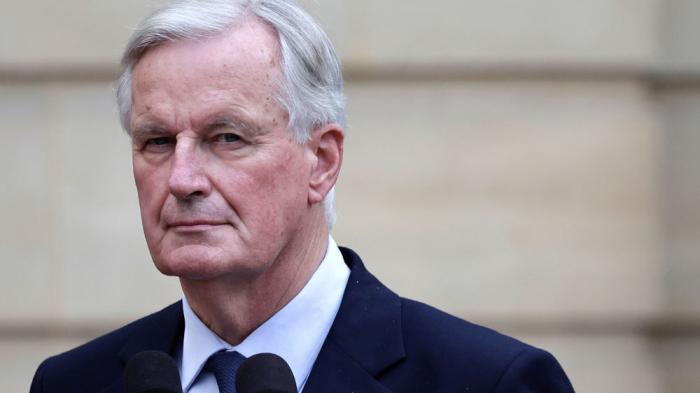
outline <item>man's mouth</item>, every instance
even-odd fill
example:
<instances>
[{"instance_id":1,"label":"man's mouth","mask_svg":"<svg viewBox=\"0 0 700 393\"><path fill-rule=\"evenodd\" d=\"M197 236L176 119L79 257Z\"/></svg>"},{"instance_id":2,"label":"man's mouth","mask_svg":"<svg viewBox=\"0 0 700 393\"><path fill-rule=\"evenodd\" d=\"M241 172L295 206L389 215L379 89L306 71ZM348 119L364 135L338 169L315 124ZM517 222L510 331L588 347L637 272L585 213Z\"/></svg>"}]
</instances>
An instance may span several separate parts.
<instances>
[{"instance_id":1,"label":"man's mouth","mask_svg":"<svg viewBox=\"0 0 700 393\"><path fill-rule=\"evenodd\" d=\"M219 221L203 220L181 220L179 221L175 221L168 224L168 229L173 230L177 232L200 232L208 230L225 225L227 225L227 223Z\"/></svg>"}]
</instances>

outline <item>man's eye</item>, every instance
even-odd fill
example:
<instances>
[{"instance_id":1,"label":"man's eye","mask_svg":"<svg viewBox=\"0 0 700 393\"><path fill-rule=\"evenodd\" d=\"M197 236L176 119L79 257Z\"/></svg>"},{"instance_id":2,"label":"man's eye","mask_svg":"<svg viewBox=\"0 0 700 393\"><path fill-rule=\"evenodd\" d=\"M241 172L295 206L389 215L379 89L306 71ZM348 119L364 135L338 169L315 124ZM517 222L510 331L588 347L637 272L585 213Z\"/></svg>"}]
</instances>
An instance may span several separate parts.
<instances>
[{"instance_id":1,"label":"man's eye","mask_svg":"<svg viewBox=\"0 0 700 393\"><path fill-rule=\"evenodd\" d=\"M232 133L222 133L224 134L219 134L217 137L218 141L228 143L233 143L241 140L240 136L237 135Z\"/></svg>"},{"instance_id":2,"label":"man's eye","mask_svg":"<svg viewBox=\"0 0 700 393\"><path fill-rule=\"evenodd\" d=\"M147 145L158 146L163 146L168 144L172 142L170 137L157 137L155 138L149 139L146 143Z\"/></svg>"},{"instance_id":3,"label":"man's eye","mask_svg":"<svg viewBox=\"0 0 700 393\"><path fill-rule=\"evenodd\" d=\"M142 142L141 149L146 152L157 153L164 152L171 149L175 142L174 138L169 136L160 136L146 139Z\"/></svg>"}]
</instances>

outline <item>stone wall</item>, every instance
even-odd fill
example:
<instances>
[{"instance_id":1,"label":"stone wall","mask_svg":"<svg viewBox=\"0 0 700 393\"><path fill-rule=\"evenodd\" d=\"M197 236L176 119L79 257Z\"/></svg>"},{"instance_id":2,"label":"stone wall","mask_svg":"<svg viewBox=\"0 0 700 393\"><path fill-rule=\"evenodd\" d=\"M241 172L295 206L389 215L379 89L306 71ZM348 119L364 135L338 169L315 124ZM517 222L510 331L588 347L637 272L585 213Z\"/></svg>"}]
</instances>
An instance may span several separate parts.
<instances>
[{"instance_id":1,"label":"stone wall","mask_svg":"<svg viewBox=\"0 0 700 393\"><path fill-rule=\"evenodd\" d=\"M580 392L682 393L700 389L700 245L700 66L700 3L693 0L506 0L502 1L444 0L435 5L411 0L305 1L331 35L345 63L349 116L345 166L338 187L339 222L334 234L339 243L355 248L380 278L403 295L434 304L461 317L493 327L553 351ZM180 298L177 280L164 278L152 267L142 235L130 164L130 144L119 128L112 96L119 54L134 24L161 1L42 1L7 3L0 15L0 121L3 138L0 154L5 191L0 198L0 256L6 273L0 276L0 359L4 367L1 385L6 392L25 392L39 361Z\"/></svg>"}]
</instances>

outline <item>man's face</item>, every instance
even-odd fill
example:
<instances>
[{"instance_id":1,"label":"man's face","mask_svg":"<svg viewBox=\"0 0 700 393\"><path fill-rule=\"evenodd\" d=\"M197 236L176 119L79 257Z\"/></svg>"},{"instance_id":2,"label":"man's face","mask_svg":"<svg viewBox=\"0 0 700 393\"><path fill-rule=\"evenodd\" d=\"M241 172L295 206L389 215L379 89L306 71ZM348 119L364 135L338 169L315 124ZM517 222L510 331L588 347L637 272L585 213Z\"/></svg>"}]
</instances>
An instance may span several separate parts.
<instances>
[{"instance_id":1,"label":"man's face","mask_svg":"<svg viewBox=\"0 0 700 393\"><path fill-rule=\"evenodd\" d=\"M209 279L232 273L239 275L258 274L276 259L304 227L309 205L309 178L314 159L308 146L296 144L287 128L288 114L277 102L280 73L277 41L271 29L251 19L222 35L204 40L168 43L148 51L135 67L133 76L131 125L133 144L133 166L146 239L155 264L162 273L193 279Z\"/></svg>"}]
</instances>

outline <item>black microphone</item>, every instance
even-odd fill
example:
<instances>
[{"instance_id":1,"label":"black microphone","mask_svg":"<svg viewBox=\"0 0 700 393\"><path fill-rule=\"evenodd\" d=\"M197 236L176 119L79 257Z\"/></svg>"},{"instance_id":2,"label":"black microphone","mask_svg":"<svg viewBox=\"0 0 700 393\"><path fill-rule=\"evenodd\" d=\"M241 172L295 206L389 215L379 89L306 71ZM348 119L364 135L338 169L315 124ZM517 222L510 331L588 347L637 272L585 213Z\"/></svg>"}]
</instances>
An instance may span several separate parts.
<instances>
[{"instance_id":1,"label":"black microphone","mask_svg":"<svg viewBox=\"0 0 700 393\"><path fill-rule=\"evenodd\" d=\"M244 361L241 365L236 374L236 383L237 393L297 393L296 383L292 372L289 366L284 359L277 355L270 353L261 353L252 356Z\"/></svg>"},{"instance_id":2,"label":"black microphone","mask_svg":"<svg viewBox=\"0 0 700 393\"><path fill-rule=\"evenodd\" d=\"M144 351L138 353L131 357L127 363L124 373L124 393L182 393L181 381L177 367L173 359L166 353L159 351Z\"/></svg>"}]
</instances>

